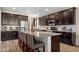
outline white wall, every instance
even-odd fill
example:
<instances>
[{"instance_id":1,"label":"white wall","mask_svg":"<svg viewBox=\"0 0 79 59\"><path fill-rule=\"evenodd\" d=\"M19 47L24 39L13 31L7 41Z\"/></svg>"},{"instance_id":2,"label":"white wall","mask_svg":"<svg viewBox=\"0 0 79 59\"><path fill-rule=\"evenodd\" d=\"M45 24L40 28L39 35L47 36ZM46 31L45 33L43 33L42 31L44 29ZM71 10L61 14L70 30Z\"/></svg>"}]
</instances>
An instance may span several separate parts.
<instances>
[{"instance_id":1,"label":"white wall","mask_svg":"<svg viewBox=\"0 0 79 59\"><path fill-rule=\"evenodd\" d=\"M77 7L76 12L76 45L79 45L79 7Z\"/></svg>"},{"instance_id":2,"label":"white wall","mask_svg":"<svg viewBox=\"0 0 79 59\"><path fill-rule=\"evenodd\" d=\"M0 44L1 42L1 7L0 9Z\"/></svg>"}]
</instances>

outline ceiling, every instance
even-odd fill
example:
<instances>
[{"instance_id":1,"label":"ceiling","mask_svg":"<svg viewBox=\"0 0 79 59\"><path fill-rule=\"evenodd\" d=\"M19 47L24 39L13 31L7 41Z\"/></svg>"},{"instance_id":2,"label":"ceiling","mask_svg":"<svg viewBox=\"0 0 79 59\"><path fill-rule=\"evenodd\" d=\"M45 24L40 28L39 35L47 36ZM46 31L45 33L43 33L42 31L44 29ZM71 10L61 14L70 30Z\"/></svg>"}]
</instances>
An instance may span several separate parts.
<instances>
[{"instance_id":1,"label":"ceiling","mask_svg":"<svg viewBox=\"0 0 79 59\"><path fill-rule=\"evenodd\" d=\"M33 17L39 17L47 15L53 13L64 10L72 7L2 7L1 11L4 12L17 14L26 15Z\"/></svg>"}]
</instances>

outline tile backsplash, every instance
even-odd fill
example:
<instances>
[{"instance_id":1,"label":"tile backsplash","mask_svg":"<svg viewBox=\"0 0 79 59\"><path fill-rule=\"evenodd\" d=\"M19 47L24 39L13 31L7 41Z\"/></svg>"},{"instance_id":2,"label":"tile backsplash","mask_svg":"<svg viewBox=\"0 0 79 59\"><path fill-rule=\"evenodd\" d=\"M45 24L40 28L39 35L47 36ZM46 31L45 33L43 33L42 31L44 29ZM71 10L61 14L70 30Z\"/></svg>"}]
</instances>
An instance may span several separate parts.
<instances>
[{"instance_id":1,"label":"tile backsplash","mask_svg":"<svg viewBox=\"0 0 79 59\"><path fill-rule=\"evenodd\" d=\"M65 26L67 31L72 30L74 32L76 32L76 25L55 25L57 26L53 26L57 28L57 30L62 31L63 30L63 26L64 28ZM47 27L48 27L48 29L49 31L51 26L50 26L39 26L38 29L46 30Z\"/></svg>"},{"instance_id":2,"label":"tile backsplash","mask_svg":"<svg viewBox=\"0 0 79 59\"><path fill-rule=\"evenodd\" d=\"M19 29L19 26L13 26L7 25L9 26L5 25L3 26L1 26L1 31L15 31Z\"/></svg>"},{"instance_id":3,"label":"tile backsplash","mask_svg":"<svg viewBox=\"0 0 79 59\"><path fill-rule=\"evenodd\" d=\"M67 28L65 29L69 31L71 28L73 32L76 32L76 25L59 25L61 26L57 26L58 30L63 30L63 27L65 27Z\"/></svg>"}]
</instances>

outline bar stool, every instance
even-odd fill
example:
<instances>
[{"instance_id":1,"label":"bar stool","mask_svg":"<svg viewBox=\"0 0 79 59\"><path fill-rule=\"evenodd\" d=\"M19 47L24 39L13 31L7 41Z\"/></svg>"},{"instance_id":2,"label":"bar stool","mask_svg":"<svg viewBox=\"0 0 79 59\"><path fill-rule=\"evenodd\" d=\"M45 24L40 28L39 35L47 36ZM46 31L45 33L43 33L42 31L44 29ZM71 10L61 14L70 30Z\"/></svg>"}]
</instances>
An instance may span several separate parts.
<instances>
[{"instance_id":1,"label":"bar stool","mask_svg":"<svg viewBox=\"0 0 79 59\"><path fill-rule=\"evenodd\" d=\"M22 33L22 37L23 43L23 50L24 52L28 52L27 40L27 36L26 33Z\"/></svg>"},{"instance_id":2,"label":"bar stool","mask_svg":"<svg viewBox=\"0 0 79 59\"><path fill-rule=\"evenodd\" d=\"M21 49L23 50L24 44L23 37L23 33L21 32L18 33L19 36L18 43Z\"/></svg>"},{"instance_id":3,"label":"bar stool","mask_svg":"<svg viewBox=\"0 0 79 59\"><path fill-rule=\"evenodd\" d=\"M33 36L29 34L27 34L27 41L28 51L31 52L38 51L39 53L39 48L43 47L43 52L45 52L45 44L43 42L39 41Z\"/></svg>"}]
</instances>

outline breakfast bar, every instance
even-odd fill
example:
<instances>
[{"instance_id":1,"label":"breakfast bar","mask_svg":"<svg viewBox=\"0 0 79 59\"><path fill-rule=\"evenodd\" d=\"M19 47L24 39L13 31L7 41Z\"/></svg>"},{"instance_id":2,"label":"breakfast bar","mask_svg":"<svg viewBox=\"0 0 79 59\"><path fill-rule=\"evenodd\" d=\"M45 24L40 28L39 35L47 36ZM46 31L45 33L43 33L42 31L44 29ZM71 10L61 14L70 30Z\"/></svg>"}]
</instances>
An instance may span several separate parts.
<instances>
[{"instance_id":1,"label":"breakfast bar","mask_svg":"<svg viewBox=\"0 0 79 59\"><path fill-rule=\"evenodd\" d=\"M39 40L45 43L45 52L59 52L60 50L60 37L61 33L57 33L49 32L38 31L30 32L32 31L28 32L21 32L20 35L21 33L30 34L32 36L39 38L41 38L36 40ZM41 51L42 51L42 48L38 49Z\"/></svg>"}]
</instances>

